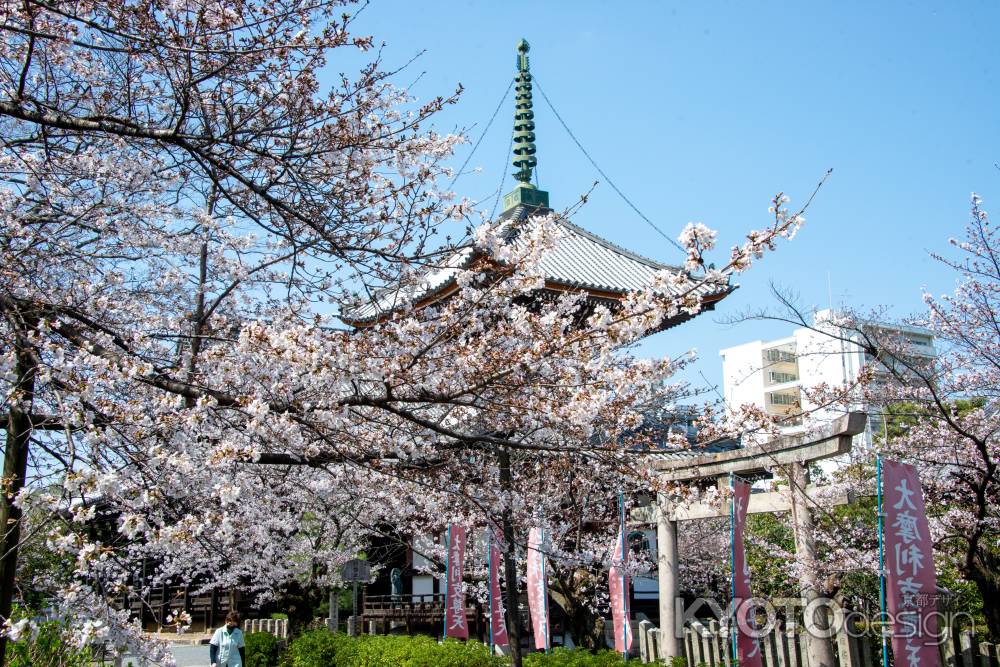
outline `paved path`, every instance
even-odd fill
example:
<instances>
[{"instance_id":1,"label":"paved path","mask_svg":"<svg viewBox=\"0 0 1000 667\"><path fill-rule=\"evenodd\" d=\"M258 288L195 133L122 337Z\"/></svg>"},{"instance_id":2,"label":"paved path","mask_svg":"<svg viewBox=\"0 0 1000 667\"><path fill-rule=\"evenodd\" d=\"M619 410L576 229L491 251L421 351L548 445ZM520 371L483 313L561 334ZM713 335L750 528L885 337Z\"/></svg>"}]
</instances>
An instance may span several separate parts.
<instances>
[{"instance_id":1,"label":"paved path","mask_svg":"<svg viewBox=\"0 0 1000 667\"><path fill-rule=\"evenodd\" d=\"M209 648L207 645L201 646L192 646L174 645L173 651L178 667L210 667L209 658Z\"/></svg>"},{"instance_id":2,"label":"paved path","mask_svg":"<svg viewBox=\"0 0 1000 667\"><path fill-rule=\"evenodd\" d=\"M173 654L176 660L178 667L210 667L208 645L193 645L174 644L172 647ZM126 657L123 663L123 667L140 667L138 660L132 658Z\"/></svg>"}]
</instances>

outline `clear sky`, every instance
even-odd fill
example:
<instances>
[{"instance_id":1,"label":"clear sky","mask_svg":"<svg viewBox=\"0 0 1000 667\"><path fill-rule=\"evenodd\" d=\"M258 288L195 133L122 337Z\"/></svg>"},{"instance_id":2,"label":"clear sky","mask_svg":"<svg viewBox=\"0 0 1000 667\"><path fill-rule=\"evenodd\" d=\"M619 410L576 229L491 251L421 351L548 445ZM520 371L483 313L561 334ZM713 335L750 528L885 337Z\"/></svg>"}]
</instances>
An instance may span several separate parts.
<instances>
[{"instance_id":1,"label":"clear sky","mask_svg":"<svg viewBox=\"0 0 1000 667\"><path fill-rule=\"evenodd\" d=\"M695 347L702 358L688 378L722 383L718 349L752 340L782 337L788 329L772 323L723 324L721 320L746 310L772 305L770 282L795 289L807 306L848 305L864 308L887 305L899 316L921 310L921 288L937 294L952 289L955 277L927 256L928 250L947 250L947 238L962 233L972 190L1000 217L1000 2L633 2L424 2L377 0L364 10L353 28L387 43L382 56L390 68L425 52L397 78L423 100L465 86L461 102L438 118L439 131L469 126L473 141L479 137L514 73L516 43L522 36L531 43L531 70L557 110L595 160L644 213L673 238L688 221L701 221L720 232L719 265L746 231L766 225L769 196L782 189L801 204L828 167L835 171L813 204L801 234L737 280L741 287L714 312L649 340L638 353L661 357ZM535 105L540 184L557 210L570 204L600 176L581 154L536 91ZM663 262L678 262L683 258L602 182L575 222L614 242ZM504 163L512 125L513 101L510 97L470 163L483 169L458 181L456 191L476 199L492 195L506 170L505 192L511 188L511 165Z\"/></svg>"}]
</instances>

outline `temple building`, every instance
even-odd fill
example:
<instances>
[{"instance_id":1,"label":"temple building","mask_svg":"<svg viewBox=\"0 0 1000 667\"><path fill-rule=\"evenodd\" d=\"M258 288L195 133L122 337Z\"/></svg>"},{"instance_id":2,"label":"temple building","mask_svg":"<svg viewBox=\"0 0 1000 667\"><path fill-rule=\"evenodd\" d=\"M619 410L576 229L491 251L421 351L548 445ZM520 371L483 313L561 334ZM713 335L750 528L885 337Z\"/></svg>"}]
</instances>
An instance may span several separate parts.
<instances>
[{"instance_id":1,"label":"temple building","mask_svg":"<svg viewBox=\"0 0 1000 667\"><path fill-rule=\"evenodd\" d=\"M540 263L545 283L531 299L543 300L564 292L584 293L588 302L615 309L629 293L665 285L659 292L665 298L691 292L701 298L702 311L680 312L660 325L659 330L673 327L695 316L690 313L710 310L734 289L726 279L713 282L627 250L580 227L550 207L549 194L531 181L537 165L528 45L523 39L518 46L514 143L515 188L505 196L500 222L505 242L513 244L544 215L554 218L560 233ZM809 471L821 463L850 453L854 438L865 431L867 420L865 412L851 411L817 428L800 429L760 443L751 438L703 443L697 447L661 448L649 453L649 464L666 489L671 485L729 488L737 477L750 483L778 474L787 480L786 491L758 490L748 495L747 514L788 513L792 520L800 590L807 599L815 600L820 589L816 570L807 566L817 561L816 541L811 514L817 506L828 509L853 502L852 493L829 493L810 483ZM683 502L681 497L663 491L633 509L629 519L629 543L652 553L656 563L655 573L634 578L630 611L658 618L656 657L668 663L686 653L681 643L684 615L678 535L684 522L731 516L732 508L725 494L699 502ZM419 567L426 562L409 548L397 544L394 562L385 562L384 573L369 588L364 617L389 628L404 622L410 631L417 613L421 622L439 624L443 618L442 582ZM457 249L443 267L427 274L413 285L384 291L343 318L356 327L372 326L401 307L417 309L445 300L460 289L456 278L462 269L492 260L473 246ZM791 368L802 352L788 349L787 341L772 345L755 344L749 356L769 373L759 388L772 395L789 396L804 364ZM835 665L830 638L807 635L805 648L813 664ZM550 608L553 644L561 643L560 611L554 603ZM934 346L920 331L903 332L927 354ZM481 609L468 608L469 625L481 632L484 625ZM778 398L771 404L786 409L792 399ZM673 279L653 282L665 271Z\"/></svg>"},{"instance_id":2,"label":"temple building","mask_svg":"<svg viewBox=\"0 0 1000 667\"><path fill-rule=\"evenodd\" d=\"M532 182L538 165L528 44L523 38L517 46L517 69L513 139L514 189L504 196L502 213L498 218L506 242L517 245L522 234L541 216L553 215L560 234L539 264L545 276L544 285L537 297L540 301L563 292L584 292L590 305L602 304L613 310L626 295L652 287L656 274L666 272L682 278L665 282L673 292L659 292L666 298L690 291L702 301L702 311L710 310L735 289L727 281L706 282L685 272L684 267L661 263L630 251L577 225L550 207L550 194ZM383 567L377 579L366 590L364 619L381 627L405 623L408 630L439 626L443 607L443 581L426 573L433 565L420 554L398 543L377 545L372 555ZM360 328L376 324L404 306L418 310L447 299L458 290L457 273L486 258L482 251L469 245L458 249L436 270L427 272L414 285L382 291L341 317L349 325ZM633 609L657 615L657 592L656 573L635 578ZM637 527L629 539L656 554L656 536L654 529ZM694 317L684 311L661 323L657 332L678 325ZM553 638L559 643L562 614L556 605L552 609ZM481 632L484 626L480 610L469 609L470 627ZM720 450L736 446L727 442ZM392 583L395 570L397 585Z\"/></svg>"},{"instance_id":3,"label":"temple building","mask_svg":"<svg viewBox=\"0 0 1000 667\"><path fill-rule=\"evenodd\" d=\"M565 216L556 214L555 219L560 233L552 248L540 262L545 275L544 292L551 294L569 291L584 291L591 303L612 307L629 293L649 288L658 272L664 271L685 276L683 280L671 281L665 297L685 293L699 281L698 277L686 274L683 267L664 264L625 249L570 222ZM513 140L513 162L516 187L503 198L504 209L499 218L505 239L514 245L535 217L557 213L550 206L549 194L531 182L537 165L531 76L528 57L529 45L523 38L517 46L517 72ZM404 304L420 308L446 298L457 290L456 274L483 258L482 251L466 245L444 261L443 268L426 274L418 284L401 289L386 290L341 317L349 324L360 328L376 322ZM702 310L710 310L734 289L728 282L705 282L692 291L702 302ZM692 316L682 313L660 324L660 330L680 324Z\"/></svg>"}]
</instances>

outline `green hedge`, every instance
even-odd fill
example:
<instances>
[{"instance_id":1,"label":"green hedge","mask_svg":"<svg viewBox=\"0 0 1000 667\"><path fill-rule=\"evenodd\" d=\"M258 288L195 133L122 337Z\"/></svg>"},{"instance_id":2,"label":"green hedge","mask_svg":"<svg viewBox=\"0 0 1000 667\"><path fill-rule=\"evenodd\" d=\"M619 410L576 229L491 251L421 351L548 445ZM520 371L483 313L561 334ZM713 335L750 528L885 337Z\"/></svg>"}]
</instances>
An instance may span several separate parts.
<instances>
[{"instance_id":1,"label":"green hedge","mask_svg":"<svg viewBox=\"0 0 1000 667\"><path fill-rule=\"evenodd\" d=\"M284 664L285 667L329 667L333 665L337 647L343 643L343 636L335 634L325 630L316 630L304 633L290 643Z\"/></svg>"},{"instance_id":2,"label":"green hedge","mask_svg":"<svg viewBox=\"0 0 1000 667\"><path fill-rule=\"evenodd\" d=\"M625 663L621 654L610 650L606 650L593 654L584 649L569 649L558 647L551 650L548 654L542 653L534 653L526 655L523 661L524 667L617 667Z\"/></svg>"},{"instance_id":3,"label":"green hedge","mask_svg":"<svg viewBox=\"0 0 1000 667\"><path fill-rule=\"evenodd\" d=\"M502 667L508 664L505 658L490 656L488 647L475 641L463 642L452 639L440 644L436 639L426 636L388 636L366 635L356 638L323 630L318 630L304 633L290 644L285 664L289 667Z\"/></svg>"},{"instance_id":4,"label":"green hedge","mask_svg":"<svg viewBox=\"0 0 1000 667\"><path fill-rule=\"evenodd\" d=\"M280 667L283 649L281 641L270 633L258 632L252 632L244 634L246 651L246 667Z\"/></svg>"},{"instance_id":5,"label":"green hedge","mask_svg":"<svg viewBox=\"0 0 1000 667\"><path fill-rule=\"evenodd\" d=\"M430 636L391 636L365 635L355 638L323 629L307 632L292 641L280 667L509 667L509 658L490 655L488 647L475 641L464 642L450 639L442 643ZM620 654L608 649L595 654L583 649L572 650L557 647L548 654L532 653L525 656L524 667L618 667L624 663ZM250 661L248 652L248 667L259 667Z\"/></svg>"}]
</instances>

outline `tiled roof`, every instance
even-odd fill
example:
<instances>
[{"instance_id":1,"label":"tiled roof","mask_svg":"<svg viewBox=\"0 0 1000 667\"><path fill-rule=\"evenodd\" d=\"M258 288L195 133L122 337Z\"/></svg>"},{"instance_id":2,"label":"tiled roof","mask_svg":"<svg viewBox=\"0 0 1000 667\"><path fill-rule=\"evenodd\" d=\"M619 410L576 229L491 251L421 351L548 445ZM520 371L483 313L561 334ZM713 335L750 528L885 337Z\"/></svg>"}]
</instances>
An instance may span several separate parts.
<instances>
[{"instance_id":1,"label":"tiled roof","mask_svg":"<svg viewBox=\"0 0 1000 667\"><path fill-rule=\"evenodd\" d=\"M375 321L394 310L432 298L436 294L442 293L454 284L456 275L463 269L470 265L475 256L474 248L467 246L457 251L443 261L440 267L425 273L420 283L404 288L383 290L374 295L372 299L349 311L342 314L341 319L352 324L362 324Z\"/></svg>"},{"instance_id":2,"label":"tiled roof","mask_svg":"<svg viewBox=\"0 0 1000 667\"><path fill-rule=\"evenodd\" d=\"M678 462L692 460L701 456L731 451L742 448L740 443L731 437L706 443L696 444L686 448L666 448L651 450L646 459L651 461L662 462Z\"/></svg>"},{"instance_id":3,"label":"tiled roof","mask_svg":"<svg viewBox=\"0 0 1000 667\"><path fill-rule=\"evenodd\" d=\"M650 286L656 273L663 270L678 273L684 271L681 267L663 264L631 252L589 232L561 217L556 217L562 235L552 249L543 256L540 266L546 277L547 286L586 290L594 293L597 298L613 297L644 289ZM384 291L370 302L345 315L344 319L356 324L372 321L402 305L430 300L437 294L442 294L452 287L457 273L471 264L476 255L472 248L464 248L451 256L439 269L429 272L421 283L410 288ZM552 213L549 209L519 206L503 214L501 220L509 222L510 243L518 244L524 224L531 224L531 216ZM733 289L728 283L702 284L695 293L714 301L722 298ZM690 282L668 288L672 294L681 293Z\"/></svg>"}]
</instances>

